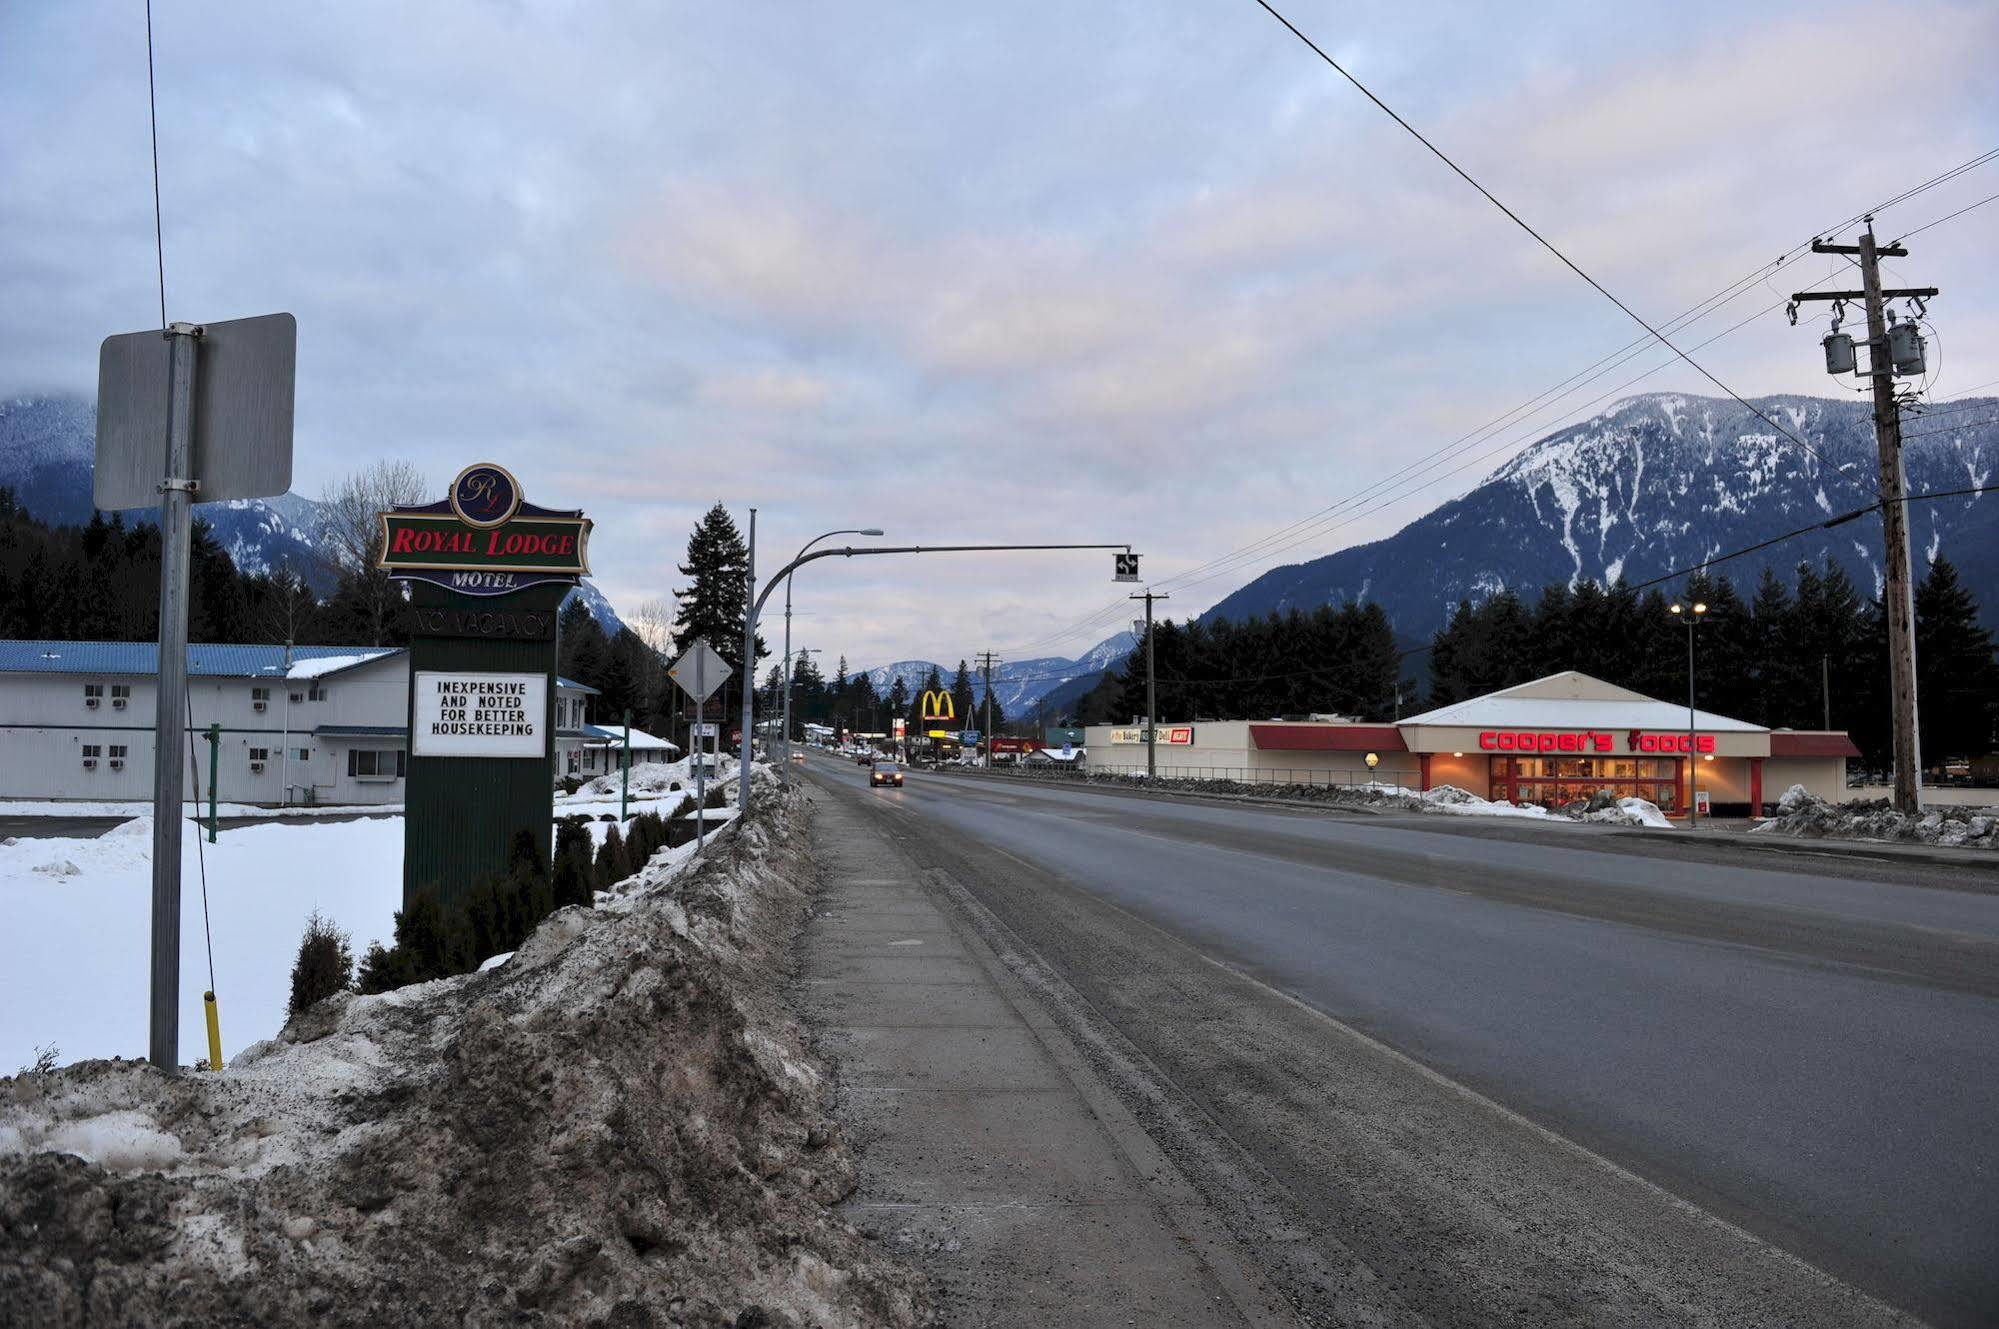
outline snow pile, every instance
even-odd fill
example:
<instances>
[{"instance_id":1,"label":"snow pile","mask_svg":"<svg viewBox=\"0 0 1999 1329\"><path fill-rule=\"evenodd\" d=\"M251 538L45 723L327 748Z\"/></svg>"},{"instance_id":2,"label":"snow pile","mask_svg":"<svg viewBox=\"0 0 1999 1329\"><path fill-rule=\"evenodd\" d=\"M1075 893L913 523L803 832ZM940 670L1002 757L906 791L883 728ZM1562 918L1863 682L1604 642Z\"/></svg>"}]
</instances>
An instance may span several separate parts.
<instances>
[{"instance_id":1,"label":"snow pile","mask_svg":"<svg viewBox=\"0 0 1999 1329\"><path fill-rule=\"evenodd\" d=\"M1516 818L1553 822L1575 821L1670 829L1673 825L1655 804L1638 797L1618 799L1605 793L1552 810L1540 805L1482 798L1464 789L1447 784L1420 791L1389 782L1373 781L1353 785L1255 782L1213 778L1183 779L1162 777L1155 786L1158 792L1285 799L1423 813ZM1129 785L1132 779L1145 780L1143 771L1059 772L1060 778L1079 778L1089 782Z\"/></svg>"},{"instance_id":2,"label":"snow pile","mask_svg":"<svg viewBox=\"0 0 1999 1329\"><path fill-rule=\"evenodd\" d=\"M630 791L635 796L642 793L655 796L670 792L692 792L696 782L690 759L685 758L672 762L650 762L635 764L630 771ZM617 798L623 786L623 774L615 770L610 773L587 781L572 794L558 797L558 804L581 800ZM737 767L736 759L724 756L709 773L708 782L733 781Z\"/></svg>"},{"instance_id":3,"label":"snow pile","mask_svg":"<svg viewBox=\"0 0 1999 1329\"><path fill-rule=\"evenodd\" d=\"M1801 785L1792 785L1780 798L1777 815L1752 828L1752 833L1769 833L1811 838L1854 839L1999 850L1999 809L1939 805L1914 818L1895 810L1887 800L1859 800L1835 805L1809 792Z\"/></svg>"},{"instance_id":4,"label":"snow pile","mask_svg":"<svg viewBox=\"0 0 1999 1329\"><path fill-rule=\"evenodd\" d=\"M410 1326L446 1323L829 1326L926 1324L931 1312L919 1278L880 1256L828 1209L854 1187L855 1169L828 1113L822 1077L780 995L786 949L809 910L813 876L801 823L803 796L770 791L754 816L696 857L665 850L594 908L553 914L499 967L369 997L343 994L313 1007L218 1074L165 1078L134 1062L98 1061L0 1082L0 1303L11 1323L224 1323Z\"/></svg>"}]
</instances>

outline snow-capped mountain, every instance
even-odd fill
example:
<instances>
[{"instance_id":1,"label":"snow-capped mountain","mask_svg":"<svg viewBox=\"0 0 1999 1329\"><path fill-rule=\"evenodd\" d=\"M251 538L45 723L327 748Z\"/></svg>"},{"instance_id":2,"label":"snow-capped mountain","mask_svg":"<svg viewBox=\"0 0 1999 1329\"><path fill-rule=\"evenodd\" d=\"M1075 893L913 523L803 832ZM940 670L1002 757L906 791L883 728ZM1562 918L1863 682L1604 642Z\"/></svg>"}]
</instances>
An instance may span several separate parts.
<instances>
[{"instance_id":1,"label":"snow-capped mountain","mask_svg":"<svg viewBox=\"0 0 1999 1329\"><path fill-rule=\"evenodd\" d=\"M1095 683L1104 671L1121 665L1137 641L1128 629L1103 640L1076 659L1052 656L1002 662L994 672L993 695L1010 720L1031 716L1039 702L1052 701L1059 691L1065 699L1076 696ZM933 667L948 687L955 674L955 663L948 666L925 660L906 660L864 671L877 692L886 695L898 676L911 696L916 696ZM981 704L984 696L984 678L975 671L973 675L973 693Z\"/></svg>"},{"instance_id":2,"label":"snow-capped mountain","mask_svg":"<svg viewBox=\"0 0 1999 1329\"><path fill-rule=\"evenodd\" d=\"M1622 400L1595 418L1550 434L1521 451L1468 493L1435 509L1386 539L1266 572L1210 608L1203 617L1238 618L1349 600L1380 602L1404 638L1427 639L1459 599L1482 600L1508 587L1529 600L1547 584L1624 580L1637 583L1867 505L1875 499L1877 468L1870 404L1795 396L1763 397L1755 406L1809 442L1809 453L1732 400L1650 393ZM1999 398L1961 400L1905 417L1905 467L1912 495L1985 485L1999 469ZM1940 554L1951 558L1989 617L1999 617L1999 501L1967 496L1908 505L1917 572ZM1717 567L1747 593L1767 563L1787 577L1801 560L1833 558L1846 568L1863 594L1874 593L1881 577L1881 519L1871 514L1850 523L1811 532Z\"/></svg>"},{"instance_id":3,"label":"snow-capped mountain","mask_svg":"<svg viewBox=\"0 0 1999 1329\"><path fill-rule=\"evenodd\" d=\"M0 485L13 488L24 510L55 525L87 523L93 511L91 476L95 445L95 408L87 398L64 395L21 397L0 402ZM201 504L195 510L239 569L257 575L290 566L323 594L330 591L334 573L319 552L318 534L323 522L321 503L289 492L273 498ZM606 598L586 580L571 595L582 595L605 632L614 635L623 624ZM146 513L127 513L126 521L149 519Z\"/></svg>"}]
</instances>

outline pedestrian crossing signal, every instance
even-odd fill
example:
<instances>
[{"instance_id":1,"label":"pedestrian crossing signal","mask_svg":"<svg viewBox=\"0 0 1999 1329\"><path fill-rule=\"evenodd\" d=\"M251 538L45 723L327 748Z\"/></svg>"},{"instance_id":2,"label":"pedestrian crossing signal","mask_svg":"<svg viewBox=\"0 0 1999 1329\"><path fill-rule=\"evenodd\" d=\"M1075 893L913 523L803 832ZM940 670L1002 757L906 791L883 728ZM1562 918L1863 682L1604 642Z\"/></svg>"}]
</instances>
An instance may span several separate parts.
<instances>
[{"instance_id":1,"label":"pedestrian crossing signal","mask_svg":"<svg viewBox=\"0 0 1999 1329\"><path fill-rule=\"evenodd\" d=\"M1114 554L1114 580L1120 582L1137 582L1139 578L1139 555L1132 553Z\"/></svg>"}]
</instances>

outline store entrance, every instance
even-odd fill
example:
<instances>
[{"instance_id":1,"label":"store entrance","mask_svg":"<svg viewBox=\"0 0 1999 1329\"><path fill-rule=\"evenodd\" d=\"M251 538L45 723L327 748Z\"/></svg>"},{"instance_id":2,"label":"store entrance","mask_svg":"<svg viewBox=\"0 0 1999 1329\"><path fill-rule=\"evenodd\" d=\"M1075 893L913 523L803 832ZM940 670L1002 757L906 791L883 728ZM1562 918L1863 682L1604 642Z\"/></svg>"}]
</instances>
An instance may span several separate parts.
<instances>
[{"instance_id":1,"label":"store entrance","mask_svg":"<svg viewBox=\"0 0 1999 1329\"><path fill-rule=\"evenodd\" d=\"M1490 785L1493 797L1553 808L1604 792L1618 798L1637 797L1652 802L1669 815L1680 815L1681 777L1677 758L1625 756L1621 757L1542 755L1538 756L1498 756L1491 758Z\"/></svg>"}]
</instances>

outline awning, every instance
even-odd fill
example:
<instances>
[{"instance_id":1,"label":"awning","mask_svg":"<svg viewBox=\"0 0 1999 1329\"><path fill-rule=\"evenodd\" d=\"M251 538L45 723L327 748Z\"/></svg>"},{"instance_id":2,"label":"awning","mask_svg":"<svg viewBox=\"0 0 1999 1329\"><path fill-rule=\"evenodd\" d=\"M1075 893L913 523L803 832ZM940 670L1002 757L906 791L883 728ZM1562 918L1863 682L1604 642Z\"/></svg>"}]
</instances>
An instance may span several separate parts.
<instances>
[{"instance_id":1,"label":"awning","mask_svg":"<svg viewBox=\"0 0 1999 1329\"><path fill-rule=\"evenodd\" d=\"M405 738L408 730L403 726L380 726L327 724L318 726L310 731L314 738Z\"/></svg>"},{"instance_id":2,"label":"awning","mask_svg":"<svg viewBox=\"0 0 1999 1329\"><path fill-rule=\"evenodd\" d=\"M1408 750L1398 729L1390 726L1284 724L1251 724L1252 743L1260 750L1279 751L1374 751L1403 752Z\"/></svg>"},{"instance_id":3,"label":"awning","mask_svg":"<svg viewBox=\"0 0 1999 1329\"><path fill-rule=\"evenodd\" d=\"M1773 731L1770 735L1771 757L1860 757L1861 753L1848 735L1842 732L1795 732Z\"/></svg>"}]
</instances>

